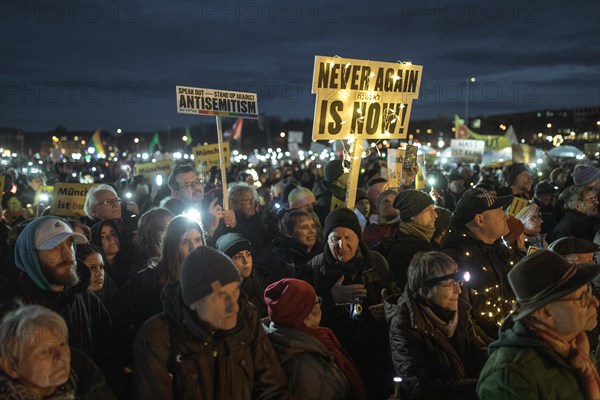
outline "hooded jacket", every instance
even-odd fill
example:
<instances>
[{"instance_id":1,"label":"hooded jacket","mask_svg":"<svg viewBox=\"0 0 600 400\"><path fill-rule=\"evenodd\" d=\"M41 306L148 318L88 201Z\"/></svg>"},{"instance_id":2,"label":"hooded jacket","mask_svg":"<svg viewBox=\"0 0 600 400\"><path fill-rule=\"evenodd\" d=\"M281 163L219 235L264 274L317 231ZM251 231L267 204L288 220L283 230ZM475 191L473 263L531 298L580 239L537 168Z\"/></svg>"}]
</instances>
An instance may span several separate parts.
<instances>
[{"instance_id":1,"label":"hooded jacket","mask_svg":"<svg viewBox=\"0 0 600 400\"><path fill-rule=\"evenodd\" d=\"M195 313L183 303L178 282L172 282L165 287L162 294L163 312L149 319L139 330L134 341L133 356L133 391L135 399L158 399L162 400L175 399L205 400L284 399L290 398L286 388L286 378L260 322L256 308L240 296L237 326L229 331L214 330L207 324L198 319Z\"/></svg>"},{"instance_id":2,"label":"hooded jacket","mask_svg":"<svg viewBox=\"0 0 600 400\"><path fill-rule=\"evenodd\" d=\"M387 297L385 304L385 316L390 325L389 336L392 359L396 373L403 378L405 390L410 393L410 399L438 399L442 398L461 399L476 399L475 391L478 375L487 355L486 345L476 332L470 314L470 305L459 298L458 323L453 338L448 338L435 328L406 289L402 295Z\"/></svg>"},{"instance_id":3,"label":"hooded jacket","mask_svg":"<svg viewBox=\"0 0 600 400\"><path fill-rule=\"evenodd\" d=\"M525 325L508 317L501 328L499 339L491 344L489 348L490 355L480 375L477 391L478 396L482 400L496 399L533 400L541 399L548 400L568 399L573 400L583 400L584 396L577 379L577 371L564 360L559 354L543 341L531 335Z\"/></svg>"}]
</instances>

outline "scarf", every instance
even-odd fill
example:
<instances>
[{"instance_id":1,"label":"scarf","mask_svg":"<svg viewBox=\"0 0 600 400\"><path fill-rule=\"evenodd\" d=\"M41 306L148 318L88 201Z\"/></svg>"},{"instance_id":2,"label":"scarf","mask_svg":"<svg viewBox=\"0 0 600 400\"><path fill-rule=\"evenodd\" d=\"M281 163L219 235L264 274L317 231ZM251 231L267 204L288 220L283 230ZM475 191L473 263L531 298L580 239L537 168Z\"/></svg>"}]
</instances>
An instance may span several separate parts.
<instances>
[{"instance_id":1,"label":"scarf","mask_svg":"<svg viewBox=\"0 0 600 400\"><path fill-rule=\"evenodd\" d=\"M430 243L432 237L435 232L435 227L431 228L424 226L406 222L404 221L400 221L398 227L398 232L413 236L420 237Z\"/></svg>"},{"instance_id":2,"label":"scarf","mask_svg":"<svg viewBox=\"0 0 600 400\"><path fill-rule=\"evenodd\" d=\"M564 341L560 332L553 328L539 321L532 316L528 316L523 319L524 324L534 336L538 337L564 358L567 363L577 370L579 380L587 399L594 400L600 399L600 377L596 368L590 358L589 340L585 332L579 333L574 339L569 342Z\"/></svg>"},{"instance_id":3,"label":"scarf","mask_svg":"<svg viewBox=\"0 0 600 400\"><path fill-rule=\"evenodd\" d=\"M75 400L76 398L75 387L72 373L69 380L65 383L57 388L54 393L49 396L43 397L31 391L28 387L0 372L0 385L2 398L5 399L36 400Z\"/></svg>"},{"instance_id":4,"label":"scarf","mask_svg":"<svg viewBox=\"0 0 600 400\"><path fill-rule=\"evenodd\" d=\"M453 311L450 319L446 321L439 316L432 307L421 302L418 302L418 307L422 310L426 317L432 324L435 328L439 330L445 337L450 338L454 336L458 323L458 311Z\"/></svg>"},{"instance_id":5,"label":"scarf","mask_svg":"<svg viewBox=\"0 0 600 400\"><path fill-rule=\"evenodd\" d=\"M366 391L360 374L355 364L343 348L332 330L324 327L310 328L303 324L293 327L315 338L321 342L333 356L336 364L348 380L355 394L355 398L359 400L364 400L368 399Z\"/></svg>"}]
</instances>

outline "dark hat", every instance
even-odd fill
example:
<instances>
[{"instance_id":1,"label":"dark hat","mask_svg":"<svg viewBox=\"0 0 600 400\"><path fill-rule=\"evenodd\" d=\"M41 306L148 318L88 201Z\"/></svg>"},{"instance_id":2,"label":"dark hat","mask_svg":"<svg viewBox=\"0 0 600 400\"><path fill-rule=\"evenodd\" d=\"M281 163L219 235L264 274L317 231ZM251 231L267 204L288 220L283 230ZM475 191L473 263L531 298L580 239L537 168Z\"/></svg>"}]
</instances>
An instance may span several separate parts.
<instances>
[{"instance_id":1,"label":"dark hat","mask_svg":"<svg viewBox=\"0 0 600 400\"><path fill-rule=\"evenodd\" d=\"M600 178L600 173L598 168L591 166L579 164L575 166L573 171L572 176L574 184L579 186L583 186L587 185Z\"/></svg>"},{"instance_id":2,"label":"dark hat","mask_svg":"<svg viewBox=\"0 0 600 400\"><path fill-rule=\"evenodd\" d=\"M451 170L447 176L447 178L449 182L451 181L464 180L464 177L459 173L458 169L455 168Z\"/></svg>"},{"instance_id":3,"label":"dark hat","mask_svg":"<svg viewBox=\"0 0 600 400\"><path fill-rule=\"evenodd\" d=\"M371 178L367 183L367 187L369 188L379 183L387 183L387 181L385 178L379 177L375 177L377 178Z\"/></svg>"},{"instance_id":4,"label":"dark hat","mask_svg":"<svg viewBox=\"0 0 600 400\"><path fill-rule=\"evenodd\" d=\"M513 185L519 175L523 172L529 172L529 169L526 164L522 163L516 163L506 167L503 173L504 178L508 186Z\"/></svg>"},{"instance_id":5,"label":"dark hat","mask_svg":"<svg viewBox=\"0 0 600 400\"><path fill-rule=\"evenodd\" d=\"M271 321L286 326L302 326L304 321L310 314L315 305L316 295L315 289L308 283L302 280L290 278L286 278L273 283L266 288L264 294L264 299L268 309L268 314Z\"/></svg>"},{"instance_id":6,"label":"dark hat","mask_svg":"<svg viewBox=\"0 0 600 400\"><path fill-rule=\"evenodd\" d=\"M418 214L430 205L435 204L429 195L419 190L410 190L402 190L398 192L393 202L393 206L400 211L400 218L404 221L408 221L412 217Z\"/></svg>"},{"instance_id":7,"label":"dark hat","mask_svg":"<svg viewBox=\"0 0 600 400\"><path fill-rule=\"evenodd\" d=\"M241 281L239 273L237 269L229 257L215 249L206 246L202 246L197 248L186 257L181 267L179 284L182 298L185 304L189 306L202 298L211 294L213 290L231 283Z\"/></svg>"},{"instance_id":8,"label":"dark hat","mask_svg":"<svg viewBox=\"0 0 600 400\"><path fill-rule=\"evenodd\" d=\"M554 252L563 256L571 254L575 254L592 253L596 252L600 250L600 246L599 246L591 241L577 237L572 236L570 237L564 237L556 240L549 245L548 249Z\"/></svg>"},{"instance_id":9,"label":"dark hat","mask_svg":"<svg viewBox=\"0 0 600 400\"><path fill-rule=\"evenodd\" d=\"M344 173L343 162L342 160L334 159L336 160L331 160L327 162L324 168L324 180L328 182L333 182L337 180Z\"/></svg>"},{"instance_id":10,"label":"dark hat","mask_svg":"<svg viewBox=\"0 0 600 400\"><path fill-rule=\"evenodd\" d=\"M357 189L355 202L358 203L359 201L364 199L369 200L368 194L367 191L366 191L362 189Z\"/></svg>"},{"instance_id":11,"label":"dark hat","mask_svg":"<svg viewBox=\"0 0 600 400\"><path fill-rule=\"evenodd\" d=\"M511 202L514 196L510 195L498 197L492 193L482 188L474 188L468 190L464 193L459 201L453 214L453 219L455 224L463 225L469 222L477 215L489 210L507 207Z\"/></svg>"},{"instance_id":12,"label":"dark hat","mask_svg":"<svg viewBox=\"0 0 600 400\"><path fill-rule=\"evenodd\" d=\"M553 184L550 181L544 180L538 183L535 187L535 191L534 192L536 197L541 194L556 194L558 191L558 187Z\"/></svg>"},{"instance_id":13,"label":"dark hat","mask_svg":"<svg viewBox=\"0 0 600 400\"><path fill-rule=\"evenodd\" d=\"M516 296L517 307L513 317L515 321L548 304L562 297L588 283L600 272L600 266L596 264L582 264L578 265L572 264L558 254L548 250L541 250L525 256L508 274L508 280Z\"/></svg>"},{"instance_id":14,"label":"dark hat","mask_svg":"<svg viewBox=\"0 0 600 400\"><path fill-rule=\"evenodd\" d=\"M227 233L227 234L220 236L216 242L216 248L228 256L232 257L239 252L245 250L252 251L252 246L250 242L243 236L238 233Z\"/></svg>"},{"instance_id":15,"label":"dark hat","mask_svg":"<svg viewBox=\"0 0 600 400\"><path fill-rule=\"evenodd\" d=\"M376 203L377 210L379 210L381 203L384 199L386 197L390 195L391 194L396 195L396 191L392 189L387 189L383 191L377 196Z\"/></svg>"},{"instance_id":16,"label":"dark hat","mask_svg":"<svg viewBox=\"0 0 600 400\"><path fill-rule=\"evenodd\" d=\"M343 207L332 210L326 217L324 224L323 231L325 238L327 238L332 230L338 227L344 227L353 230L360 240L362 234L362 230L357 217L353 211L346 207Z\"/></svg>"}]
</instances>

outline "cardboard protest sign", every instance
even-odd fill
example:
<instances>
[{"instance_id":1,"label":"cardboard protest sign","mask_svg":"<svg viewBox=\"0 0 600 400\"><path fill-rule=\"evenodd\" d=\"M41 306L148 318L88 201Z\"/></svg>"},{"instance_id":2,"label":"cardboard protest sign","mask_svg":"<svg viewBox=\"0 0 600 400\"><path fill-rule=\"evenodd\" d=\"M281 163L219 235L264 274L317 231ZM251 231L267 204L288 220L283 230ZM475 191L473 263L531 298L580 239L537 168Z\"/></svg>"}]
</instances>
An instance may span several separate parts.
<instances>
[{"instance_id":1,"label":"cardboard protest sign","mask_svg":"<svg viewBox=\"0 0 600 400\"><path fill-rule=\"evenodd\" d=\"M330 212L337 208L346 207L346 203L343 201L334 196L332 196L331 199L330 208Z\"/></svg>"},{"instance_id":2,"label":"cardboard protest sign","mask_svg":"<svg viewBox=\"0 0 600 400\"><path fill-rule=\"evenodd\" d=\"M193 147L192 149L194 156L194 160L198 169L208 169L214 166L219 167L220 163L220 146L216 143L214 144L206 144ZM225 168L229 168L231 166L230 155L230 145L228 142L224 142L222 148L224 158Z\"/></svg>"},{"instance_id":3,"label":"cardboard protest sign","mask_svg":"<svg viewBox=\"0 0 600 400\"><path fill-rule=\"evenodd\" d=\"M388 149L387 164L387 168L388 172L387 176L388 180L388 188L399 188L401 185L402 173L403 165L404 161L405 149Z\"/></svg>"},{"instance_id":4,"label":"cardboard protest sign","mask_svg":"<svg viewBox=\"0 0 600 400\"><path fill-rule=\"evenodd\" d=\"M512 159L513 163L535 163L537 159L536 156L536 152L535 147L523 144L512 144Z\"/></svg>"},{"instance_id":5,"label":"cardboard protest sign","mask_svg":"<svg viewBox=\"0 0 600 400\"><path fill-rule=\"evenodd\" d=\"M316 56L313 75L312 93L317 95L314 118L312 140L362 139L406 139L413 100L418 98L423 67L406 63L390 63L334 57Z\"/></svg>"},{"instance_id":6,"label":"cardboard protest sign","mask_svg":"<svg viewBox=\"0 0 600 400\"><path fill-rule=\"evenodd\" d=\"M258 110L257 97L256 93L235 92L223 90L176 86L177 102L178 113L201 115L214 115L224 117L237 117L254 119L258 119Z\"/></svg>"},{"instance_id":7,"label":"cardboard protest sign","mask_svg":"<svg viewBox=\"0 0 600 400\"><path fill-rule=\"evenodd\" d=\"M53 192L54 188L53 186L40 186L36 192L36 194L34 198L34 205L42 204L46 207L49 203L49 201L52 197Z\"/></svg>"},{"instance_id":8,"label":"cardboard protest sign","mask_svg":"<svg viewBox=\"0 0 600 400\"><path fill-rule=\"evenodd\" d=\"M518 197L514 197L507 211L508 214L514 216L520 212L523 209L529 205L529 201L525 199Z\"/></svg>"},{"instance_id":9,"label":"cardboard protest sign","mask_svg":"<svg viewBox=\"0 0 600 400\"><path fill-rule=\"evenodd\" d=\"M451 139L451 150L452 158L458 161L459 160L466 163L481 163L482 161L485 148L485 142L481 140L459 139Z\"/></svg>"},{"instance_id":10,"label":"cardboard protest sign","mask_svg":"<svg viewBox=\"0 0 600 400\"><path fill-rule=\"evenodd\" d=\"M403 168L410 170L416 168L417 164L417 159L418 149L416 146L408 145L405 149L405 154L403 164Z\"/></svg>"},{"instance_id":11,"label":"cardboard protest sign","mask_svg":"<svg viewBox=\"0 0 600 400\"><path fill-rule=\"evenodd\" d=\"M92 185L71 183L57 182L54 187L54 190L52 195L51 212L52 215L63 216L85 216L83 209L87 195L90 189L98 185L95 184Z\"/></svg>"},{"instance_id":12,"label":"cardboard protest sign","mask_svg":"<svg viewBox=\"0 0 600 400\"><path fill-rule=\"evenodd\" d=\"M144 175L150 177L155 176L159 174L166 176L171 173L172 165L172 160L164 160L155 162L136 164L135 167L135 175Z\"/></svg>"}]
</instances>

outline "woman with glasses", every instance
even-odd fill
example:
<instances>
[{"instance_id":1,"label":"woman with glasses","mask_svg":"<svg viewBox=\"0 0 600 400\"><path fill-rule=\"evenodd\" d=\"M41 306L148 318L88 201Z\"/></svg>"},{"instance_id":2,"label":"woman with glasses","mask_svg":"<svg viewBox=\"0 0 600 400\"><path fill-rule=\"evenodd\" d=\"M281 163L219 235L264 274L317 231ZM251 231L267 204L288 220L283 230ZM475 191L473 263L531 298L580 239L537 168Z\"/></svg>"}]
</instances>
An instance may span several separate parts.
<instances>
[{"instance_id":1,"label":"woman with glasses","mask_svg":"<svg viewBox=\"0 0 600 400\"><path fill-rule=\"evenodd\" d=\"M548 245L545 240L546 234L542 234L542 226L543 220L540 212L540 208L536 203L532 203L519 212L516 216L524 225L525 240L526 240L525 244L526 248L533 246L539 249L546 249Z\"/></svg>"},{"instance_id":2,"label":"woman with glasses","mask_svg":"<svg viewBox=\"0 0 600 400\"><path fill-rule=\"evenodd\" d=\"M308 283L299 279L286 278L273 283L264 291L264 300L268 307L269 318L264 318L265 328L286 374L290 393L296 398L305 400L360 399L368 399L361 377L355 364L341 345L333 331L320 326L321 318L321 298L317 296L314 288Z\"/></svg>"},{"instance_id":3,"label":"woman with glasses","mask_svg":"<svg viewBox=\"0 0 600 400\"><path fill-rule=\"evenodd\" d=\"M403 380L403 389L409 398L419 399L424 398L476 399L477 379L487 356L486 345L476 333L476 328L470 316L470 305L460 298L462 284L469 276L463 271L459 272L457 265L447 254L435 252L417 253L413 258L408 269L408 281L403 295L388 297L385 304L386 319L390 322L389 336L391 353L395 371Z\"/></svg>"}]
</instances>

